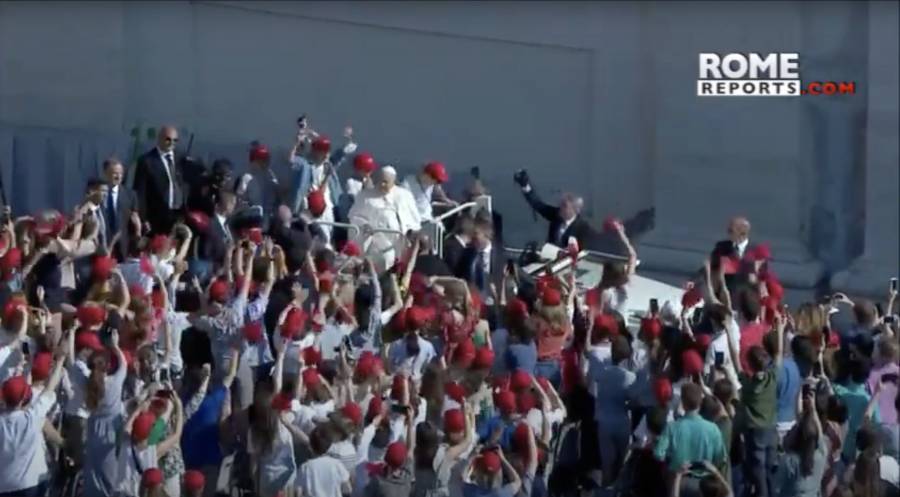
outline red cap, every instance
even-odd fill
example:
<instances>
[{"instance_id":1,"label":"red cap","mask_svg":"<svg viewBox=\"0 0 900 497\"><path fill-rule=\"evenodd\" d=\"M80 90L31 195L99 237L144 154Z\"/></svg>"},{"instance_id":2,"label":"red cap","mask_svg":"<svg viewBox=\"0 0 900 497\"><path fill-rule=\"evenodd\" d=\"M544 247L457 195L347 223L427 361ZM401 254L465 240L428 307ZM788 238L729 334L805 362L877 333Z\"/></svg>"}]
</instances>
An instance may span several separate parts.
<instances>
[{"instance_id":1,"label":"red cap","mask_svg":"<svg viewBox=\"0 0 900 497\"><path fill-rule=\"evenodd\" d=\"M270 158L270 153L268 148L264 145L259 143L255 143L252 147L249 153L249 162L256 162L260 161L267 162Z\"/></svg>"},{"instance_id":2,"label":"red cap","mask_svg":"<svg viewBox=\"0 0 900 497\"><path fill-rule=\"evenodd\" d=\"M112 274L113 269L116 267L116 260L109 256L98 256L93 260L92 267L92 273L94 281L103 281L109 279Z\"/></svg>"},{"instance_id":3,"label":"red cap","mask_svg":"<svg viewBox=\"0 0 900 497\"><path fill-rule=\"evenodd\" d=\"M290 339L297 338L304 329L307 319L307 315L301 308L292 308L288 313L285 320L282 324L280 330L282 337Z\"/></svg>"},{"instance_id":4,"label":"red cap","mask_svg":"<svg viewBox=\"0 0 900 497\"><path fill-rule=\"evenodd\" d=\"M390 328L393 330L401 333L407 330L407 309L404 308L396 312L392 317L389 323Z\"/></svg>"},{"instance_id":5,"label":"red cap","mask_svg":"<svg viewBox=\"0 0 900 497\"><path fill-rule=\"evenodd\" d=\"M541 296L542 301L542 305L547 306L557 306L561 304L562 298L561 294L557 289L549 288L545 289Z\"/></svg>"},{"instance_id":6,"label":"red cap","mask_svg":"<svg viewBox=\"0 0 900 497\"><path fill-rule=\"evenodd\" d=\"M280 392L273 396L271 406L274 410L279 411L284 411L289 410L291 406L292 400L291 396L284 392Z\"/></svg>"},{"instance_id":7,"label":"red cap","mask_svg":"<svg viewBox=\"0 0 900 497\"><path fill-rule=\"evenodd\" d=\"M195 210L189 212L186 217L187 224L202 234L208 231L210 224L210 219L208 215L201 211Z\"/></svg>"},{"instance_id":8,"label":"red cap","mask_svg":"<svg viewBox=\"0 0 900 497\"><path fill-rule=\"evenodd\" d=\"M14 297L7 301L3 310L3 321L5 325L13 321L20 316L19 308L27 308L27 301L21 297ZM10 329L10 326L6 327Z\"/></svg>"},{"instance_id":9,"label":"red cap","mask_svg":"<svg viewBox=\"0 0 900 497\"><path fill-rule=\"evenodd\" d=\"M617 218L613 216L610 216L605 219L603 223L603 227L604 231L609 232L615 232L617 229L617 225L621 225L621 221Z\"/></svg>"},{"instance_id":10,"label":"red cap","mask_svg":"<svg viewBox=\"0 0 900 497\"><path fill-rule=\"evenodd\" d=\"M673 390L672 385L669 379L665 377L657 377L653 382L652 386L653 394L660 406L664 406L668 404L672 398L673 394Z\"/></svg>"},{"instance_id":11,"label":"red cap","mask_svg":"<svg viewBox=\"0 0 900 497\"><path fill-rule=\"evenodd\" d=\"M602 313L595 316L593 329L594 333L603 336L617 336L619 331L619 326L617 321L613 315L605 313Z\"/></svg>"},{"instance_id":12,"label":"red cap","mask_svg":"<svg viewBox=\"0 0 900 497\"><path fill-rule=\"evenodd\" d=\"M12 376L4 382L2 386L2 394L4 402L7 407L17 406L30 398L31 394L31 387L24 376Z\"/></svg>"},{"instance_id":13,"label":"red cap","mask_svg":"<svg viewBox=\"0 0 900 497\"><path fill-rule=\"evenodd\" d=\"M361 379L367 378L375 373L375 356L369 351L367 351L362 353L356 363L354 375Z\"/></svg>"},{"instance_id":14,"label":"red cap","mask_svg":"<svg viewBox=\"0 0 900 497\"><path fill-rule=\"evenodd\" d=\"M662 327L662 322L657 318L643 318L641 320L640 331L647 340L657 339L661 335Z\"/></svg>"},{"instance_id":15,"label":"red cap","mask_svg":"<svg viewBox=\"0 0 900 497\"><path fill-rule=\"evenodd\" d=\"M430 162L425 165L424 172L429 176L436 182L440 184L447 182L449 178L443 163L437 162Z\"/></svg>"},{"instance_id":16,"label":"red cap","mask_svg":"<svg viewBox=\"0 0 900 497\"><path fill-rule=\"evenodd\" d=\"M263 243L263 233L261 228L257 227L252 227L254 228L250 228L246 231L246 235L249 240L256 244L260 244Z\"/></svg>"},{"instance_id":17,"label":"red cap","mask_svg":"<svg viewBox=\"0 0 900 497\"><path fill-rule=\"evenodd\" d=\"M139 268L142 274L150 276L153 276L155 272L155 269L151 260L146 254L142 254L139 260Z\"/></svg>"},{"instance_id":18,"label":"red cap","mask_svg":"<svg viewBox=\"0 0 900 497\"><path fill-rule=\"evenodd\" d=\"M510 380L512 390L516 391L529 388L531 385L531 375L525 371L520 369L516 369L511 375Z\"/></svg>"},{"instance_id":19,"label":"red cap","mask_svg":"<svg viewBox=\"0 0 900 497\"><path fill-rule=\"evenodd\" d=\"M422 330L428 323L432 317L432 313L430 309L418 306L414 306L406 310L406 317L407 331L415 331Z\"/></svg>"},{"instance_id":20,"label":"red cap","mask_svg":"<svg viewBox=\"0 0 900 497\"><path fill-rule=\"evenodd\" d=\"M768 277L765 282L768 296L776 302L780 302L783 298L784 294L784 288L774 275L770 273Z\"/></svg>"},{"instance_id":21,"label":"red cap","mask_svg":"<svg viewBox=\"0 0 900 497\"><path fill-rule=\"evenodd\" d=\"M376 169L377 165L374 158L370 153L362 152L357 154L354 158L353 165L355 170L368 174L372 172Z\"/></svg>"},{"instance_id":22,"label":"red cap","mask_svg":"<svg viewBox=\"0 0 900 497\"><path fill-rule=\"evenodd\" d=\"M84 304L77 309L77 318L84 327L92 328L101 325L106 319L106 310L101 306L93 304Z\"/></svg>"},{"instance_id":23,"label":"red cap","mask_svg":"<svg viewBox=\"0 0 900 497\"><path fill-rule=\"evenodd\" d=\"M140 443L148 438L157 419L156 415L148 411L144 411L137 416L133 421L131 434L133 442Z\"/></svg>"},{"instance_id":24,"label":"red cap","mask_svg":"<svg viewBox=\"0 0 900 497\"><path fill-rule=\"evenodd\" d=\"M230 290L228 283L222 279L218 279L212 283L209 288L209 297L212 301L224 304L227 300Z\"/></svg>"},{"instance_id":25,"label":"red cap","mask_svg":"<svg viewBox=\"0 0 900 497\"><path fill-rule=\"evenodd\" d=\"M462 403L465 399L466 395L466 391L464 387L459 384L455 382L449 382L445 384L445 394L454 401L458 403Z\"/></svg>"},{"instance_id":26,"label":"red cap","mask_svg":"<svg viewBox=\"0 0 900 497\"><path fill-rule=\"evenodd\" d=\"M19 268L22 262L22 251L16 247L13 247L8 249L2 258L0 258L0 270L8 271Z\"/></svg>"},{"instance_id":27,"label":"red cap","mask_svg":"<svg viewBox=\"0 0 900 497\"><path fill-rule=\"evenodd\" d=\"M202 472L195 470L187 470L184 475L184 489L190 492L200 492L205 486L205 478Z\"/></svg>"},{"instance_id":28,"label":"red cap","mask_svg":"<svg viewBox=\"0 0 900 497\"><path fill-rule=\"evenodd\" d=\"M395 469L400 468L405 462L408 456L408 448L403 442L397 441L387 445L384 457L384 461L390 468Z\"/></svg>"},{"instance_id":29,"label":"red cap","mask_svg":"<svg viewBox=\"0 0 900 497\"><path fill-rule=\"evenodd\" d=\"M322 135L316 138L312 143L311 147L313 151L321 153L328 153L331 147L331 143L328 137Z\"/></svg>"},{"instance_id":30,"label":"red cap","mask_svg":"<svg viewBox=\"0 0 900 497\"><path fill-rule=\"evenodd\" d=\"M516 398L517 400L517 408L518 412L522 414L526 414L530 411L537 406L537 401L534 395L529 391L525 391L518 394Z\"/></svg>"},{"instance_id":31,"label":"red cap","mask_svg":"<svg viewBox=\"0 0 900 497\"><path fill-rule=\"evenodd\" d=\"M142 473L141 484L143 488L148 489L153 489L160 486L163 482L164 479L163 474L161 469L157 468L148 468Z\"/></svg>"},{"instance_id":32,"label":"red cap","mask_svg":"<svg viewBox=\"0 0 900 497\"><path fill-rule=\"evenodd\" d=\"M499 472L501 468L501 460L496 451L484 451L477 459L477 466L484 472L490 474L495 474Z\"/></svg>"},{"instance_id":33,"label":"red cap","mask_svg":"<svg viewBox=\"0 0 900 497\"><path fill-rule=\"evenodd\" d=\"M38 352L33 358L31 370L31 376L33 381L43 381L49 378L53 363L53 358L51 353L47 352Z\"/></svg>"},{"instance_id":34,"label":"red cap","mask_svg":"<svg viewBox=\"0 0 900 497\"><path fill-rule=\"evenodd\" d=\"M765 261L771 259L771 251L769 245L766 243L762 244L758 245L747 255L753 260L758 261Z\"/></svg>"},{"instance_id":35,"label":"red cap","mask_svg":"<svg viewBox=\"0 0 900 497\"><path fill-rule=\"evenodd\" d=\"M164 234L157 234L150 239L149 248L152 253L156 253L167 250L170 246L171 242L168 236Z\"/></svg>"},{"instance_id":36,"label":"red cap","mask_svg":"<svg viewBox=\"0 0 900 497\"><path fill-rule=\"evenodd\" d=\"M128 285L128 289L129 293L132 298L143 298L147 296L147 293L143 285L139 283L135 283Z\"/></svg>"},{"instance_id":37,"label":"red cap","mask_svg":"<svg viewBox=\"0 0 900 497\"><path fill-rule=\"evenodd\" d=\"M307 205L310 212L316 218L320 217L325 211L327 206L324 191L320 189L316 189L309 192L307 196Z\"/></svg>"},{"instance_id":38,"label":"red cap","mask_svg":"<svg viewBox=\"0 0 900 497\"><path fill-rule=\"evenodd\" d=\"M394 376L392 380L391 394L391 398L396 401L401 400L404 393L405 393L408 383L408 381L405 375L401 373Z\"/></svg>"},{"instance_id":39,"label":"red cap","mask_svg":"<svg viewBox=\"0 0 900 497\"><path fill-rule=\"evenodd\" d=\"M454 351L452 359L453 365L463 368L469 368L474 362L476 355L476 348L473 341L470 337L468 337L459 343Z\"/></svg>"},{"instance_id":40,"label":"red cap","mask_svg":"<svg viewBox=\"0 0 900 497\"><path fill-rule=\"evenodd\" d=\"M311 388L317 386L320 382L321 378L317 369L313 367L310 367L303 370L302 375L302 379L303 383L306 388Z\"/></svg>"},{"instance_id":41,"label":"red cap","mask_svg":"<svg viewBox=\"0 0 900 497\"><path fill-rule=\"evenodd\" d=\"M322 359L322 354L316 347L312 346L311 347L307 347L301 350L302 357L305 364L309 366L314 366L319 364Z\"/></svg>"},{"instance_id":42,"label":"red cap","mask_svg":"<svg viewBox=\"0 0 900 497\"><path fill-rule=\"evenodd\" d=\"M703 359L697 351L693 349L689 349L682 352L682 365L683 373L688 376L692 376L701 373L703 369Z\"/></svg>"},{"instance_id":43,"label":"red cap","mask_svg":"<svg viewBox=\"0 0 900 497\"><path fill-rule=\"evenodd\" d=\"M682 308L688 308L692 307L702 301L703 298L701 290L696 286L686 291L682 298Z\"/></svg>"},{"instance_id":44,"label":"red cap","mask_svg":"<svg viewBox=\"0 0 900 497\"><path fill-rule=\"evenodd\" d=\"M38 236L55 237L64 229L66 224L65 219L60 212L52 209L41 211L35 221L35 231Z\"/></svg>"},{"instance_id":45,"label":"red cap","mask_svg":"<svg viewBox=\"0 0 900 497\"><path fill-rule=\"evenodd\" d=\"M477 349L472 366L475 369L490 369L493 365L495 356L493 351L487 347L482 347Z\"/></svg>"},{"instance_id":46,"label":"red cap","mask_svg":"<svg viewBox=\"0 0 900 497\"><path fill-rule=\"evenodd\" d=\"M345 243L341 251L341 253L349 257L359 257L362 253L361 249L357 243L351 240Z\"/></svg>"},{"instance_id":47,"label":"red cap","mask_svg":"<svg viewBox=\"0 0 900 497\"><path fill-rule=\"evenodd\" d=\"M246 341L250 343L256 343L260 342L263 338L263 334L262 323L258 321L246 323L243 327L243 335Z\"/></svg>"},{"instance_id":48,"label":"red cap","mask_svg":"<svg viewBox=\"0 0 900 497\"><path fill-rule=\"evenodd\" d=\"M708 348L712 341L711 335L704 333L699 333L695 335L695 342L700 349L704 352Z\"/></svg>"},{"instance_id":49,"label":"red cap","mask_svg":"<svg viewBox=\"0 0 900 497\"><path fill-rule=\"evenodd\" d=\"M349 402L342 407L340 411L342 415L351 421L354 425L358 425L362 423L363 419L363 414L361 408L357 403Z\"/></svg>"},{"instance_id":50,"label":"red cap","mask_svg":"<svg viewBox=\"0 0 900 497\"><path fill-rule=\"evenodd\" d=\"M514 446L515 451L525 454L528 450L529 434L532 430L528 424L523 422L518 424L514 430L512 438L513 448Z\"/></svg>"},{"instance_id":51,"label":"red cap","mask_svg":"<svg viewBox=\"0 0 900 497\"><path fill-rule=\"evenodd\" d=\"M95 332L89 331L79 331L75 337L75 346L76 350L81 350L86 348L95 351L102 351L104 348L99 337Z\"/></svg>"},{"instance_id":52,"label":"red cap","mask_svg":"<svg viewBox=\"0 0 900 497\"><path fill-rule=\"evenodd\" d=\"M509 390L502 390L494 395L494 403L498 410L504 415L509 415L515 412L517 406L515 394Z\"/></svg>"},{"instance_id":53,"label":"red cap","mask_svg":"<svg viewBox=\"0 0 900 497\"><path fill-rule=\"evenodd\" d=\"M379 396L374 396L369 402L366 413L366 419L370 420L381 413L383 410L383 399Z\"/></svg>"},{"instance_id":54,"label":"red cap","mask_svg":"<svg viewBox=\"0 0 900 497\"><path fill-rule=\"evenodd\" d=\"M445 433L457 433L465 430L465 415L461 409L448 409L443 416L443 425Z\"/></svg>"}]
</instances>

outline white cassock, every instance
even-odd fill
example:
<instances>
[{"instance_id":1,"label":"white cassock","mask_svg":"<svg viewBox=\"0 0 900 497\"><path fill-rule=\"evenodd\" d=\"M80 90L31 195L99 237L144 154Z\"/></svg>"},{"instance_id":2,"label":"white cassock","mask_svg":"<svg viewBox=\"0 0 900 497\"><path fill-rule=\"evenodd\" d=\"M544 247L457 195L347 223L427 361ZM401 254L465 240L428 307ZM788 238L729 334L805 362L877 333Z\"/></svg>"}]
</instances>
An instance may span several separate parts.
<instances>
[{"instance_id":1,"label":"white cassock","mask_svg":"<svg viewBox=\"0 0 900 497\"><path fill-rule=\"evenodd\" d=\"M411 192L416 203L420 216L423 221L429 221L433 219L432 208L432 198L434 185L424 187L415 175L411 175L404 180L401 186Z\"/></svg>"},{"instance_id":2,"label":"white cassock","mask_svg":"<svg viewBox=\"0 0 900 497\"><path fill-rule=\"evenodd\" d=\"M395 186L385 195L379 189L370 188L364 189L358 193L348 216L351 223L361 227L367 225L376 230L393 230L398 233L373 233L370 239L361 229L356 240L376 264L379 270L391 267L399 254L403 252L405 241L405 232L421 230L421 218L414 197L408 190Z\"/></svg>"}]
</instances>

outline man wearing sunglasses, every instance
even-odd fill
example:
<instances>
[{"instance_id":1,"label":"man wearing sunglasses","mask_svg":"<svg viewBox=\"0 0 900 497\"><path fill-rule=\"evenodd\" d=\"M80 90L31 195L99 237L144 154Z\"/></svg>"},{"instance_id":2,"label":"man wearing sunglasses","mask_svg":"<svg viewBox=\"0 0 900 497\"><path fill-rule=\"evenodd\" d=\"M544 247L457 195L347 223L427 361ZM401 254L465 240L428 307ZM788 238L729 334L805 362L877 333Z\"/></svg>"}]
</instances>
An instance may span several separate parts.
<instances>
[{"instance_id":1,"label":"man wearing sunglasses","mask_svg":"<svg viewBox=\"0 0 900 497\"><path fill-rule=\"evenodd\" d=\"M163 126L158 133L156 146L138 158L133 184L138 200L138 209L142 219L149 223L152 233L169 233L183 204L181 174L175 156L175 147L179 139L177 130L171 126Z\"/></svg>"}]
</instances>

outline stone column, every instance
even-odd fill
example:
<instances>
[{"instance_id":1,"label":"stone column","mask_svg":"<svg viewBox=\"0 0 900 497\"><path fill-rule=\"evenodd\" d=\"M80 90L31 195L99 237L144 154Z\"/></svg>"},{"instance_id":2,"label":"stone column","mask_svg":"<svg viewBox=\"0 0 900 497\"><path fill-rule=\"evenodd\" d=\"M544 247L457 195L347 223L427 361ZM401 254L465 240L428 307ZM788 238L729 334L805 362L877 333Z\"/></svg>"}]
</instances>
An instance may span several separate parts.
<instances>
[{"instance_id":1,"label":"stone column","mask_svg":"<svg viewBox=\"0 0 900 497\"><path fill-rule=\"evenodd\" d=\"M864 252L848 269L835 275L831 282L835 290L842 290L855 294L883 297L888 289L888 278L897 276L900 271L900 241L898 235L900 200L900 155L898 151L898 139L900 135L898 93L900 82L898 67L898 11L895 4L887 2L869 2L868 110L866 119L865 238Z\"/></svg>"}]
</instances>

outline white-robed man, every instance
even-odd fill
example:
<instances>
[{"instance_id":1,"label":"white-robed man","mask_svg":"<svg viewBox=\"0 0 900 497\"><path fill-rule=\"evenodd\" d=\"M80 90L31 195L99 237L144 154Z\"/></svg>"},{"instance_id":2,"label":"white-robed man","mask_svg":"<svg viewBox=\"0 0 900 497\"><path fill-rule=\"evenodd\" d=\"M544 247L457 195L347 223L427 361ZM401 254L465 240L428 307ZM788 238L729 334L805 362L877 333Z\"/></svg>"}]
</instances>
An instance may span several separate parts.
<instances>
[{"instance_id":1,"label":"white-robed man","mask_svg":"<svg viewBox=\"0 0 900 497\"><path fill-rule=\"evenodd\" d=\"M441 185L447 182L449 177L445 167L441 162L428 162L418 174L408 176L401 185L412 193L416 203L420 216L423 221L433 220L432 204L437 201L446 203L450 203L441 189Z\"/></svg>"},{"instance_id":2,"label":"white-robed man","mask_svg":"<svg viewBox=\"0 0 900 497\"><path fill-rule=\"evenodd\" d=\"M415 199L410 191L396 186L397 171L389 165L377 171L373 181L373 187L361 191L357 196L349 214L349 219L352 224L373 229L374 233L365 228L361 230L357 241L371 258L377 262L380 270L391 267L402 252L405 241L405 233L421 230L421 218ZM376 230L392 230L397 233L380 232Z\"/></svg>"}]
</instances>

